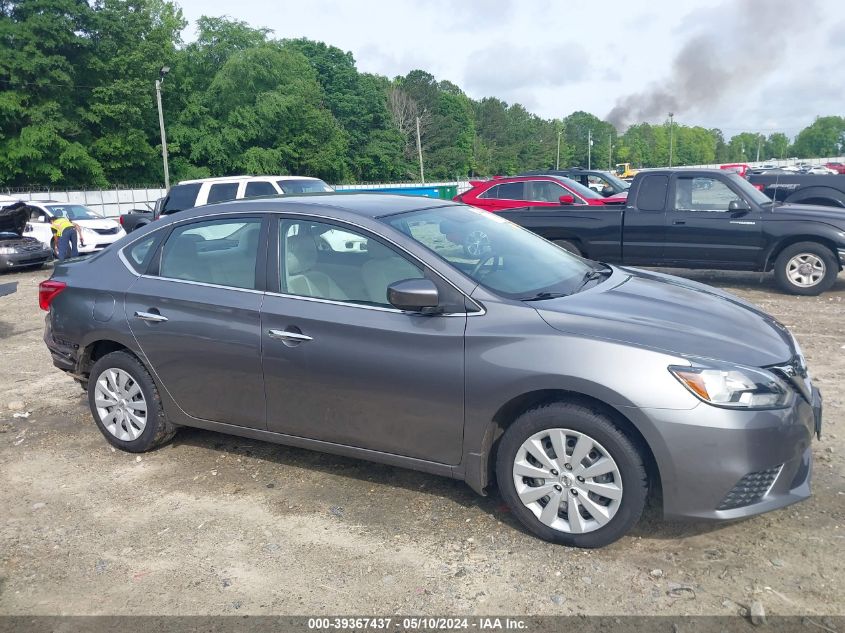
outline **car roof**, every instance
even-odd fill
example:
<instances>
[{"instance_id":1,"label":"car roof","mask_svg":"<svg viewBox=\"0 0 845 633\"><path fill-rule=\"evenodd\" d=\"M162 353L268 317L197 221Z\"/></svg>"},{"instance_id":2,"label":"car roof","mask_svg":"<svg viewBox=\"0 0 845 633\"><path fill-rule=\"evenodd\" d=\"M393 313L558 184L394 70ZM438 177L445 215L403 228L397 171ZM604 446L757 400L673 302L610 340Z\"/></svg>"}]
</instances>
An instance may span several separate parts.
<instances>
[{"instance_id":1,"label":"car roof","mask_svg":"<svg viewBox=\"0 0 845 633\"><path fill-rule=\"evenodd\" d=\"M370 218L377 218L409 212L448 206L464 206L448 200L417 196L363 192L335 192L295 195L257 197L205 205L188 211L168 215L184 217L190 212L190 217L200 217L206 214L223 210L235 211L242 209L251 212L283 212L287 209L306 206L314 207L315 211L319 209L332 209Z\"/></svg>"},{"instance_id":2,"label":"car roof","mask_svg":"<svg viewBox=\"0 0 845 633\"><path fill-rule=\"evenodd\" d=\"M212 183L217 182L237 182L245 180L311 180L316 181L321 179L315 177L286 175L235 175L228 176L187 180L180 181L177 185L204 183L208 182Z\"/></svg>"}]
</instances>

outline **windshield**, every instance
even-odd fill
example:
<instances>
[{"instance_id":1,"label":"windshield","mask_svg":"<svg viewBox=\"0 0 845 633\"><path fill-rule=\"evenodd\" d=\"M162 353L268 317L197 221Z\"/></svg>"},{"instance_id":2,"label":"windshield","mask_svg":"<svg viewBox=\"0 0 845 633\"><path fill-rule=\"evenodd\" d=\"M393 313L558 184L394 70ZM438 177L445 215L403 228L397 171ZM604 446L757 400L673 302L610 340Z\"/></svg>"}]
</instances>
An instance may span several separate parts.
<instances>
[{"instance_id":1,"label":"windshield","mask_svg":"<svg viewBox=\"0 0 845 633\"><path fill-rule=\"evenodd\" d=\"M568 189L577 195L583 198L596 199L602 199L605 197L592 189L579 183L576 181L566 177L555 176L555 178L565 184Z\"/></svg>"},{"instance_id":2,"label":"windshield","mask_svg":"<svg viewBox=\"0 0 845 633\"><path fill-rule=\"evenodd\" d=\"M596 269L592 263L571 254L538 236L494 214L467 206L457 205L398 214L382 219L421 244L480 284L505 297L517 299L542 299L554 296L573 294L583 287L586 276Z\"/></svg>"},{"instance_id":3,"label":"windshield","mask_svg":"<svg viewBox=\"0 0 845 633\"><path fill-rule=\"evenodd\" d=\"M772 199L752 185L749 181L735 173L730 173L729 177L734 185L736 186L746 199L759 205L772 204Z\"/></svg>"},{"instance_id":4,"label":"windshield","mask_svg":"<svg viewBox=\"0 0 845 633\"><path fill-rule=\"evenodd\" d=\"M93 211L82 205L45 205L53 217L64 217L73 221L95 219L103 219L103 216L97 214Z\"/></svg>"},{"instance_id":5,"label":"windshield","mask_svg":"<svg viewBox=\"0 0 845 633\"><path fill-rule=\"evenodd\" d=\"M625 191L629 189L631 184L622 180L610 172L601 172L603 178L615 188L617 193Z\"/></svg>"},{"instance_id":6,"label":"windshield","mask_svg":"<svg viewBox=\"0 0 845 633\"><path fill-rule=\"evenodd\" d=\"M300 180L296 179L281 179L276 182L285 194L310 193L318 193L333 192L333 189L320 179L304 179Z\"/></svg>"}]
</instances>

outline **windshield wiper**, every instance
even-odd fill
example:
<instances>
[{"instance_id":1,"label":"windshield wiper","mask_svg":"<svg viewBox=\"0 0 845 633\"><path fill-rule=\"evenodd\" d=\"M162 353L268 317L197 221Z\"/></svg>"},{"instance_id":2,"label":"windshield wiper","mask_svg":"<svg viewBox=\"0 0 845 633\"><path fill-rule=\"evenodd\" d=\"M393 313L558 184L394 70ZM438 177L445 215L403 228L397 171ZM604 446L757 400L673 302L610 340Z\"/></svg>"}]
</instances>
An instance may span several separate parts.
<instances>
[{"instance_id":1,"label":"windshield wiper","mask_svg":"<svg viewBox=\"0 0 845 633\"><path fill-rule=\"evenodd\" d=\"M593 281L601 280L604 276L612 274L612 268L605 264L601 264L601 267L591 269L583 276L581 282L574 292L577 292L581 290L588 284Z\"/></svg>"},{"instance_id":2,"label":"windshield wiper","mask_svg":"<svg viewBox=\"0 0 845 633\"><path fill-rule=\"evenodd\" d=\"M533 296L521 299L524 301L538 301L569 296L568 293L554 292L540 292Z\"/></svg>"}]
</instances>

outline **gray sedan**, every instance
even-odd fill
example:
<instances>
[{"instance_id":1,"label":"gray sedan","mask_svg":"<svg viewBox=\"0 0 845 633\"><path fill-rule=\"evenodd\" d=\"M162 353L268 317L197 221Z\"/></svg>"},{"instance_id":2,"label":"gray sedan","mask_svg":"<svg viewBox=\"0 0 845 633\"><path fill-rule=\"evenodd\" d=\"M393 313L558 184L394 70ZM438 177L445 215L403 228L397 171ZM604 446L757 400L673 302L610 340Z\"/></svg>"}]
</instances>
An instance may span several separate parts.
<instances>
[{"instance_id":1,"label":"gray sedan","mask_svg":"<svg viewBox=\"0 0 845 633\"><path fill-rule=\"evenodd\" d=\"M810 496L811 438L821 428L821 397L812 385L799 346L784 326L752 305L719 290L666 275L606 265L579 258L497 216L451 202L375 194L333 195L237 201L183 212L144 227L87 260L60 264L40 289L40 306L49 311L44 338L56 366L74 376L87 391L93 418L108 442L124 451L146 452L169 440L184 425L366 459L458 478L483 495L494 481L516 517L537 537L573 546L598 547L618 539L638 521L650 489L660 489L665 516L733 520L779 508ZM485 234L485 242L471 253L463 246L473 234Z\"/></svg>"}]
</instances>

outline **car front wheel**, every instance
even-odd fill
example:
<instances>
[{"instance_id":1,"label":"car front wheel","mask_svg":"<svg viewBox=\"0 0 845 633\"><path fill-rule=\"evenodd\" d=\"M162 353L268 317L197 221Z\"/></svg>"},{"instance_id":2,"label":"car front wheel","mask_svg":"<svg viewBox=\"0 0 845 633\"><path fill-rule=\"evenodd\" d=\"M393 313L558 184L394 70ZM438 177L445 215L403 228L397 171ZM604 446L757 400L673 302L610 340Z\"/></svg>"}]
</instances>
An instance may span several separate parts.
<instances>
[{"instance_id":1,"label":"car front wheel","mask_svg":"<svg viewBox=\"0 0 845 633\"><path fill-rule=\"evenodd\" d=\"M157 388L148 371L136 357L128 352L119 351L105 355L94 364L88 380L88 396L90 409L97 425L104 436L113 446L129 452L146 452L163 444L173 437L177 429L166 419Z\"/></svg>"},{"instance_id":2,"label":"car front wheel","mask_svg":"<svg viewBox=\"0 0 845 633\"><path fill-rule=\"evenodd\" d=\"M802 242L787 247L779 255L775 263L775 276L780 287L787 292L793 294L815 296L829 289L835 283L839 270L839 265L832 251L823 245L813 242Z\"/></svg>"},{"instance_id":3,"label":"car front wheel","mask_svg":"<svg viewBox=\"0 0 845 633\"><path fill-rule=\"evenodd\" d=\"M545 540L570 546L589 548L602 547L622 537L640 518L647 498L648 482L642 456L632 441L602 413L580 404L560 402L537 407L522 414L505 432L498 450L496 468L499 490L514 514L529 531Z\"/></svg>"}]
</instances>

